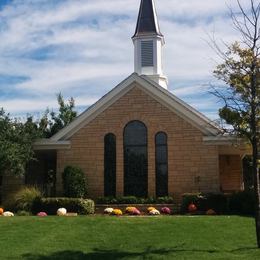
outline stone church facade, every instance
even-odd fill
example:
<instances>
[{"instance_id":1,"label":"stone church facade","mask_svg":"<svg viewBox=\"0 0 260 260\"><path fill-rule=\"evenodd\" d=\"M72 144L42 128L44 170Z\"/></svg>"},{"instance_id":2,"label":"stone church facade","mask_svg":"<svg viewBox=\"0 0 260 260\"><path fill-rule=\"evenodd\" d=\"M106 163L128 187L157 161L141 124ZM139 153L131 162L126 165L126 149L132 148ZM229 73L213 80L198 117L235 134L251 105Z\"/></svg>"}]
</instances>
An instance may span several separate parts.
<instances>
[{"instance_id":1,"label":"stone church facade","mask_svg":"<svg viewBox=\"0 0 260 260\"><path fill-rule=\"evenodd\" d=\"M196 192L231 192L243 189L242 159L246 152L242 147L234 146L234 138L227 136L223 136L219 128L203 115L175 96L167 90L167 78L163 75L161 55L165 37L161 34L153 0L141 0L140 9L135 34L133 38L135 53L135 72L122 82L74 120L71 124L49 139L40 140L35 143L35 150L40 159L37 165L31 169L31 174L37 174L27 184L40 184L44 186L44 179L48 170L53 168L56 172L56 195L62 195L62 172L67 165L79 166L85 173L88 185L88 193L90 197L133 195L138 197L157 196L172 196L179 199L183 193ZM2 184L3 190L15 190L26 182L26 180L16 180L6 177Z\"/></svg>"}]
</instances>

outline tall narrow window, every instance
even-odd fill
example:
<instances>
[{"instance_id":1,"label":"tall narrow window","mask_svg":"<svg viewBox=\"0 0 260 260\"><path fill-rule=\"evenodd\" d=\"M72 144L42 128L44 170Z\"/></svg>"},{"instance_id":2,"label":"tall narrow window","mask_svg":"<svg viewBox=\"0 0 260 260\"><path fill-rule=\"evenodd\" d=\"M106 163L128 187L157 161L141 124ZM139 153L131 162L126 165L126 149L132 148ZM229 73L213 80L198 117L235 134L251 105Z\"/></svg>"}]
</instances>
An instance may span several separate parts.
<instances>
[{"instance_id":1,"label":"tall narrow window","mask_svg":"<svg viewBox=\"0 0 260 260\"><path fill-rule=\"evenodd\" d=\"M107 196L116 196L116 137L114 134L110 133L105 136L104 141L104 195Z\"/></svg>"},{"instance_id":2,"label":"tall narrow window","mask_svg":"<svg viewBox=\"0 0 260 260\"><path fill-rule=\"evenodd\" d=\"M141 55L142 67L152 67L154 65L153 52L153 41L151 40L147 41L141 41Z\"/></svg>"},{"instance_id":3,"label":"tall narrow window","mask_svg":"<svg viewBox=\"0 0 260 260\"><path fill-rule=\"evenodd\" d=\"M160 133L157 133L155 138L156 160L156 195L157 197L168 196L168 154L167 141L167 137L166 133L162 132L158 132Z\"/></svg>"},{"instance_id":4,"label":"tall narrow window","mask_svg":"<svg viewBox=\"0 0 260 260\"><path fill-rule=\"evenodd\" d=\"M142 122L138 121L132 121L126 125L124 132L124 193L127 197L130 195L140 197L146 197L148 192L148 170L147 147L147 128Z\"/></svg>"}]
</instances>

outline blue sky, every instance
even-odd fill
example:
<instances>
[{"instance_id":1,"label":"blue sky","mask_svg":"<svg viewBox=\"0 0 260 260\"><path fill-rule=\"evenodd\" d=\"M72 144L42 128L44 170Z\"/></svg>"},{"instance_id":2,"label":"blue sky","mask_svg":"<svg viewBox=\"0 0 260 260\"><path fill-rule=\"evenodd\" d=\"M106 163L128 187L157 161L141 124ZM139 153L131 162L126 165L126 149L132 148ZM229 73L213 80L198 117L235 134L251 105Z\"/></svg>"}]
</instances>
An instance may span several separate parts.
<instances>
[{"instance_id":1,"label":"blue sky","mask_svg":"<svg viewBox=\"0 0 260 260\"><path fill-rule=\"evenodd\" d=\"M80 110L89 106L133 72L133 45L131 39L135 29L140 0L0 0L0 106L15 116L20 116L28 114L41 114L47 107L56 109L56 94L60 92L67 98L73 96ZM233 28L228 13L228 6L236 8L236 0L155 0L161 29L165 36L166 42L163 59L164 71L169 80L169 90L212 119L217 119L217 111L220 105L215 98L208 94L209 84L215 82L211 72L219 61L215 53L208 45L209 35L215 35L217 39L222 39L229 43L240 37ZM245 7L250 3L246 0L240 0Z\"/></svg>"}]
</instances>

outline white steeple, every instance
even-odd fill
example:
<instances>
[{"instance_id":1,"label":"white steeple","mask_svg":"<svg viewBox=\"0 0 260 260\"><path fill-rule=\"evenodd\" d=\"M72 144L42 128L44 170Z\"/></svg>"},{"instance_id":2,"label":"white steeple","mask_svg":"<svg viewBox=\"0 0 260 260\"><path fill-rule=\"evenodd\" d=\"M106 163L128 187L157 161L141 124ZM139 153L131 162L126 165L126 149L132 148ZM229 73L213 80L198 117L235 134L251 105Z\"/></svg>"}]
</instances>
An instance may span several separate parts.
<instances>
[{"instance_id":1,"label":"white steeple","mask_svg":"<svg viewBox=\"0 0 260 260\"><path fill-rule=\"evenodd\" d=\"M157 83L163 87L167 89L167 78L163 75L162 64L162 48L165 43L164 38L160 31L159 25L156 13L154 1L152 0L141 0L140 8L137 23L135 34L132 38L134 44L135 54L135 62L134 66L135 68L135 72L140 75L146 75Z\"/></svg>"}]
</instances>

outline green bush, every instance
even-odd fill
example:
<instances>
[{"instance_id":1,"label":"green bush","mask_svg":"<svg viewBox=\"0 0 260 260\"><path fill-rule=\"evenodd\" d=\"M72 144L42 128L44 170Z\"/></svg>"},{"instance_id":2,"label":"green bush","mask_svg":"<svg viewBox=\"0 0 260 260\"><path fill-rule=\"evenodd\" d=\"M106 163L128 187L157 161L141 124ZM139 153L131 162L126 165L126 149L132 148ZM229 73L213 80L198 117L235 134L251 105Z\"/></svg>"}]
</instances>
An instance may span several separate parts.
<instances>
[{"instance_id":1,"label":"green bush","mask_svg":"<svg viewBox=\"0 0 260 260\"><path fill-rule=\"evenodd\" d=\"M99 204L117 204L117 199L115 197L111 197L109 196L107 197L101 197L97 198L96 203Z\"/></svg>"},{"instance_id":2,"label":"green bush","mask_svg":"<svg viewBox=\"0 0 260 260\"><path fill-rule=\"evenodd\" d=\"M246 191L238 192L231 195L229 199L229 206L231 213L245 215L254 215L255 213L255 201L254 194L253 190L248 190Z\"/></svg>"},{"instance_id":3,"label":"green bush","mask_svg":"<svg viewBox=\"0 0 260 260\"><path fill-rule=\"evenodd\" d=\"M204 193L206 194L200 193L186 193L188 194L183 194L181 208L181 212L183 213L187 213L188 211L188 207L191 203L195 204L198 210L198 211L202 211L205 212L210 209L212 209L216 212L220 214L227 213L228 211L228 200L226 196L224 194L220 193Z\"/></svg>"},{"instance_id":4,"label":"green bush","mask_svg":"<svg viewBox=\"0 0 260 260\"><path fill-rule=\"evenodd\" d=\"M199 205L200 205L204 198L201 193L186 193L182 195L182 201L181 208L181 212L184 213L188 212L188 206L191 204L195 204L198 209L199 209Z\"/></svg>"},{"instance_id":5,"label":"green bush","mask_svg":"<svg viewBox=\"0 0 260 260\"><path fill-rule=\"evenodd\" d=\"M45 212L49 215L56 215L58 209L61 208L66 208L68 212L72 212L77 213L82 215L93 214L95 210L95 206L94 201L89 199L75 198L42 198L35 206L33 212L35 215L39 212Z\"/></svg>"},{"instance_id":6,"label":"green bush","mask_svg":"<svg viewBox=\"0 0 260 260\"><path fill-rule=\"evenodd\" d=\"M136 198L138 197L132 196L121 196L123 197L118 197L117 199L117 203L120 204L138 204L140 200L141 199Z\"/></svg>"},{"instance_id":7,"label":"green bush","mask_svg":"<svg viewBox=\"0 0 260 260\"><path fill-rule=\"evenodd\" d=\"M174 203L174 199L173 198L169 196L164 196L166 197L160 197L156 198L156 203L161 204L173 204Z\"/></svg>"},{"instance_id":8,"label":"green bush","mask_svg":"<svg viewBox=\"0 0 260 260\"><path fill-rule=\"evenodd\" d=\"M87 191L86 186L86 181L84 173L80 168L72 166L68 166L64 169L63 176L63 182L64 194L66 197L73 198L84 198L86 194Z\"/></svg>"},{"instance_id":9,"label":"green bush","mask_svg":"<svg viewBox=\"0 0 260 260\"><path fill-rule=\"evenodd\" d=\"M18 211L16 215L19 216L30 216L31 214L31 212L26 211L22 210L20 211Z\"/></svg>"},{"instance_id":10,"label":"green bush","mask_svg":"<svg viewBox=\"0 0 260 260\"><path fill-rule=\"evenodd\" d=\"M224 214L229 212L228 203L228 197L225 195L221 193L208 193L210 194L206 194L206 201L204 210L212 209L219 214Z\"/></svg>"},{"instance_id":11,"label":"green bush","mask_svg":"<svg viewBox=\"0 0 260 260\"><path fill-rule=\"evenodd\" d=\"M97 199L97 203L100 204L156 204L154 203L163 204L172 204L173 202L173 198L168 196L164 197L153 198L153 197L144 198L140 198L133 196L122 196L118 197L101 197Z\"/></svg>"},{"instance_id":12,"label":"green bush","mask_svg":"<svg viewBox=\"0 0 260 260\"><path fill-rule=\"evenodd\" d=\"M10 203L10 204L14 205L12 206L14 210L14 211L18 212L21 211L32 212L35 202L36 203L41 199L42 195L41 191L35 187L24 187L14 195L14 196Z\"/></svg>"}]
</instances>

